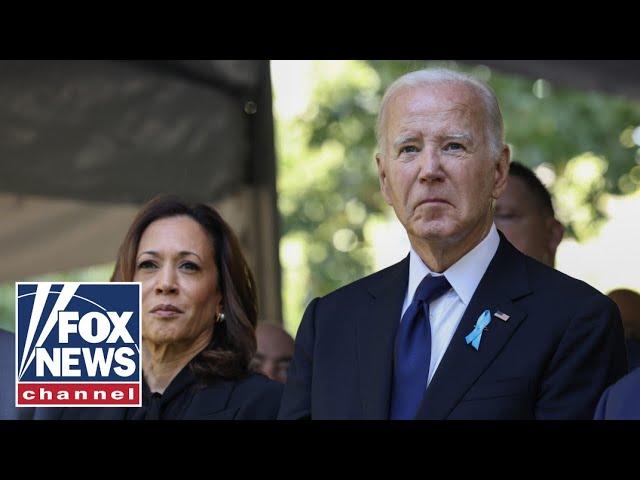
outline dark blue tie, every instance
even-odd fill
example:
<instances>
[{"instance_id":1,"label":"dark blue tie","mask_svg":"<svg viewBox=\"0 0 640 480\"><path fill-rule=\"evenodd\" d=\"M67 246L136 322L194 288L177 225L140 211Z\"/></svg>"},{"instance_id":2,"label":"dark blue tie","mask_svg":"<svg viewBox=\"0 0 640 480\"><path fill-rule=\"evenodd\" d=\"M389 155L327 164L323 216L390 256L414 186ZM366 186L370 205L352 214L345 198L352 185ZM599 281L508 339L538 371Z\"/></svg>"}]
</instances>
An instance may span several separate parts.
<instances>
[{"instance_id":1,"label":"dark blue tie","mask_svg":"<svg viewBox=\"0 0 640 480\"><path fill-rule=\"evenodd\" d=\"M417 288L413 299L403 316L396 335L392 400L391 405L391 419L414 419L423 396L425 392L429 370L431 347L431 332L429 320L429 303L449 290L450 285L444 276L435 276L426 275Z\"/></svg>"}]
</instances>

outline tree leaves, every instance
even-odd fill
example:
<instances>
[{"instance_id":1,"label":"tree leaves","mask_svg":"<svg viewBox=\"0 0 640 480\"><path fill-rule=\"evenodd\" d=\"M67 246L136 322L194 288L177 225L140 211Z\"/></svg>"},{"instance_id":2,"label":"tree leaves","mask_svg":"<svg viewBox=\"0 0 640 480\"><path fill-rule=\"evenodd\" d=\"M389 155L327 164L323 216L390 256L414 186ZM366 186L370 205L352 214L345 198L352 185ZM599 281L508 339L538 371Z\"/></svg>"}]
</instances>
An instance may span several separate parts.
<instances>
[{"instance_id":1,"label":"tree leaves","mask_svg":"<svg viewBox=\"0 0 640 480\"><path fill-rule=\"evenodd\" d=\"M391 211L380 195L374 156L376 148L374 129L379 102L387 86L396 78L406 72L427 66L445 66L476 73L486 79L500 99L505 123L506 140L513 148L514 158L533 168L543 164L555 172L557 181L549 187L556 197L556 208L567 229L567 235L582 239L594 234L605 217L602 198L605 193L629 193L638 186L631 179L640 180L640 173L630 177L631 169L637 166L638 146L629 140L634 129L640 126L640 105L629 99L559 87L536 79L501 74L482 66L457 65L453 62L411 61L351 61L339 67L333 62L315 62L316 72L321 72L327 63L333 69L331 75L317 75L321 80L315 85L308 110L279 129L280 170L279 190L283 227L283 239L299 241L306 269L288 270L286 255L281 255L285 276L285 296L291 295L285 316L291 331L295 330L304 307L313 297L325 294L373 271L374 257L370 239L365 236L367 222L390 215ZM598 165L598 178L576 179L577 171L588 170L590 162ZM354 213L349 214L348 205L358 210L357 216L365 220L353 222Z\"/></svg>"}]
</instances>

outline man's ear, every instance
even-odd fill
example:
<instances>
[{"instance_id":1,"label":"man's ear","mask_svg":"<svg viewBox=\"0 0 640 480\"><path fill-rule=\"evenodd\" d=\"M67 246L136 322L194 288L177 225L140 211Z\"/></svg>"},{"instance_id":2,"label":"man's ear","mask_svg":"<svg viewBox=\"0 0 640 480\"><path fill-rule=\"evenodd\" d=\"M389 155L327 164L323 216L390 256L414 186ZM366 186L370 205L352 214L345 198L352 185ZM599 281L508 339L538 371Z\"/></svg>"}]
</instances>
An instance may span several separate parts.
<instances>
[{"instance_id":1,"label":"man's ear","mask_svg":"<svg viewBox=\"0 0 640 480\"><path fill-rule=\"evenodd\" d=\"M390 201L390 196L388 191L387 178L385 170L384 160L379 152L375 155L377 167L380 186L381 192L385 200L388 205L392 205Z\"/></svg>"},{"instance_id":2,"label":"man's ear","mask_svg":"<svg viewBox=\"0 0 640 480\"><path fill-rule=\"evenodd\" d=\"M510 155L510 150L508 146L504 145L496 166L494 182L494 186L492 194L492 198L495 200L500 197L506 187L506 183L509 175Z\"/></svg>"},{"instance_id":3,"label":"man's ear","mask_svg":"<svg viewBox=\"0 0 640 480\"><path fill-rule=\"evenodd\" d=\"M548 243L548 247L554 257L557 249L564 235L565 229L564 225L554 217L550 217L546 219L549 234L547 239Z\"/></svg>"}]
</instances>

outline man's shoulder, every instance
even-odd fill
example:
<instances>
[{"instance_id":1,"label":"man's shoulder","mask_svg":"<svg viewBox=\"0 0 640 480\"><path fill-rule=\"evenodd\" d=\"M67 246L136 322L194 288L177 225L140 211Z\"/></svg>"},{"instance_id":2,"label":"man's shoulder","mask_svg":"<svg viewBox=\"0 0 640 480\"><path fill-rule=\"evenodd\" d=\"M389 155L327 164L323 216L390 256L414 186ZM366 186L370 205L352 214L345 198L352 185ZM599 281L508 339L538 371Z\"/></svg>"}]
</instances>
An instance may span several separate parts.
<instances>
[{"instance_id":1,"label":"man's shoulder","mask_svg":"<svg viewBox=\"0 0 640 480\"><path fill-rule=\"evenodd\" d=\"M526 260L527 270L531 279L535 283L537 287L542 287L551 290L559 289L564 292L571 291L575 292L580 295L593 295L605 297L607 296L591 285L584 281L557 269L544 264L530 257L525 256Z\"/></svg>"},{"instance_id":2,"label":"man's shoulder","mask_svg":"<svg viewBox=\"0 0 640 480\"><path fill-rule=\"evenodd\" d=\"M635 368L625 376L618 380L616 384L615 383L611 390L618 391L637 391L640 395L640 368Z\"/></svg>"},{"instance_id":3,"label":"man's shoulder","mask_svg":"<svg viewBox=\"0 0 640 480\"><path fill-rule=\"evenodd\" d=\"M234 407L242 409L237 419L254 419L275 420L277 416L284 387L284 384L271 379L259 373L251 373L250 375L239 380L235 381L233 390L227 405L228 408Z\"/></svg>"},{"instance_id":4,"label":"man's shoulder","mask_svg":"<svg viewBox=\"0 0 640 480\"><path fill-rule=\"evenodd\" d=\"M340 287L321 298L328 300L337 300L342 298L374 291L378 289L384 289L386 284L396 278L400 281L404 278L405 283L408 278L408 257L399 262Z\"/></svg>"},{"instance_id":5,"label":"man's shoulder","mask_svg":"<svg viewBox=\"0 0 640 480\"><path fill-rule=\"evenodd\" d=\"M594 417L599 420L640 420L640 404L638 400L640 397L640 368L636 368L626 375L621 378L615 383L607 388L601 397Z\"/></svg>"},{"instance_id":6,"label":"man's shoulder","mask_svg":"<svg viewBox=\"0 0 640 480\"><path fill-rule=\"evenodd\" d=\"M507 241L503 241L491 267L491 281L499 281L508 292L513 287L514 291L534 300L536 304L556 310L561 306L569 310L574 310L581 305L599 306L595 308L611 308L612 301L605 294L586 282L545 264L520 252Z\"/></svg>"}]
</instances>

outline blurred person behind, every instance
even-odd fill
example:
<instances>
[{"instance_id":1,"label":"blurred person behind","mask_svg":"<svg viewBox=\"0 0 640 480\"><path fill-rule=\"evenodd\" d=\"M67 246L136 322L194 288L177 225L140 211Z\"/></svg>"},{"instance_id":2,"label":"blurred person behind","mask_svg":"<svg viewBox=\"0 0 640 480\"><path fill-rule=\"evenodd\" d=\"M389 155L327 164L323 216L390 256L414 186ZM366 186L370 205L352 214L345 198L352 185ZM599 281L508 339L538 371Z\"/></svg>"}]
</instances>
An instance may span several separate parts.
<instances>
[{"instance_id":1,"label":"blurred person behind","mask_svg":"<svg viewBox=\"0 0 640 480\"><path fill-rule=\"evenodd\" d=\"M564 235L564 226L556 219L551 196L548 190L533 171L524 165L515 161L511 161L505 190L495 202L494 219L496 226L517 249L535 259L552 267L555 266L556 250Z\"/></svg>"},{"instance_id":2,"label":"blurred person behind","mask_svg":"<svg viewBox=\"0 0 640 480\"><path fill-rule=\"evenodd\" d=\"M252 368L272 379L285 384L287 377L287 371L292 358L294 347L294 340L290 334L281 326L276 324L262 321L258 323L256 330L257 346L257 350L252 362Z\"/></svg>"},{"instance_id":3,"label":"blurred person behind","mask_svg":"<svg viewBox=\"0 0 640 480\"><path fill-rule=\"evenodd\" d=\"M236 235L215 209L204 204L188 202L172 195L162 195L152 200L142 208L131 225L119 250L111 282L142 282L142 407L37 408L36 418L51 419L202 419L275 419L283 386L250 370L249 365L256 348L255 330L257 319L256 288L253 275L242 252Z\"/></svg>"},{"instance_id":4,"label":"blurred person behind","mask_svg":"<svg viewBox=\"0 0 640 480\"><path fill-rule=\"evenodd\" d=\"M607 294L617 304L621 314L629 364L629 369L632 370L640 366L640 294L634 291L627 289L614 289Z\"/></svg>"},{"instance_id":5,"label":"blurred person behind","mask_svg":"<svg viewBox=\"0 0 640 480\"><path fill-rule=\"evenodd\" d=\"M0 328L0 420L21 420L32 419L34 412L34 407L16 407L15 393L16 383L15 358L15 337L14 333Z\"/></svg>"}]
</instances>

